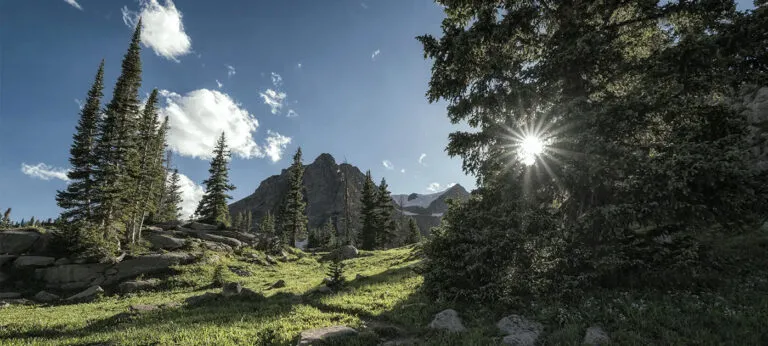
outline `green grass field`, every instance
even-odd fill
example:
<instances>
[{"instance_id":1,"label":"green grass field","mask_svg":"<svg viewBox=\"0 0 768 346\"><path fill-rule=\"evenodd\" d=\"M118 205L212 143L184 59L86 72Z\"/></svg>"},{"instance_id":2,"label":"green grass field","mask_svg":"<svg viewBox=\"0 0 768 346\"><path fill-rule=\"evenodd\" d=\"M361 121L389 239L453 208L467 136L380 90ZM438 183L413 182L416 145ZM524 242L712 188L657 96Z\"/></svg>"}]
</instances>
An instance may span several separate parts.
<instances>
[{"instance_id":1,"label":"green grass field","mask_svg":"<svg viewBox=\"0 0 768 346\"><path fill-rule=\"evenodd\" d=\"M347 325L362 332L355 340L345 339L343 345L374 345L384 340L416 340L418 345L499 345L501 337L493 324L506 314L519 313L544 323L545 331L538 343L545 345L579 345L586 328L593 324L602 325L617 345L768 345L768 278L764 275L745 275L743 281L731 287L708 293L680 294L602 292L587 297L576 306L564 307L552 302L538 302L520 311L504 311L495 307L461 306L456 304L431 302L419 293L422 277L412 267L418 262L410 247L385 251L362 252L359 258L346 261L347 287L340 292L329 294L307 293L320 285L328 265L320 261L320 255L308 255L272 266L263 266L245 262L250 250L239 255L210 253L199 263L178 267L176 275L165 277L158 289L125 296L109 295L86 304L47 306L13 306L0 310L0 345L84 345L100 343L122 345L292 345L302 330L333 325ZM224 281L239 281L246 287L264 294L265 300L224 299L193 306L183 306L128 315L129 306L137 304L181 303L188 297L221 290L211 287L217 266L236 267L250 272L252 276L240 277L227 269L222 271ZM459 312L469 331L456 335L429 330L426 326L437 312L450 307ZM282 278L287 283L284 288L268 289L269 285ZM363 274L365 278L355 279L356 274Z\"/></svg>"}]
</instances>

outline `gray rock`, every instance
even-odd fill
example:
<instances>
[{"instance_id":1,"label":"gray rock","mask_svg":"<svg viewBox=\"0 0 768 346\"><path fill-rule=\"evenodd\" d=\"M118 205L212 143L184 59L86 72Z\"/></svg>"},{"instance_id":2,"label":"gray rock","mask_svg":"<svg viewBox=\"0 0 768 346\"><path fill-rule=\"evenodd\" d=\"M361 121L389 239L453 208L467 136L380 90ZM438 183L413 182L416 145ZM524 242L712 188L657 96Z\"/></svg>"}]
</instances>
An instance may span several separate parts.
<instances>
[{"instance_id":1,"label":"gray rock","mask_svg":"<svg viewBox=\"0 0 768 346\"><path fill-rule=\"evenodd\" d=\"M157 226L144 226L142 231L145 232L161 232L165 230L161 227Z\"/></svg>"},{"instance_id":2,"label":"gray rock","mask_svg":"<svg viewBox=\"0 0 768 346\"><path fill-rule=\"evenodd\" d=\"M26 299L20 298L17 299L5 299L1 301L0 302L4 302L8 304L9 305L31 305L35 303L31 301Z\"/></svg>"},{"instance_id":3,"label":"gray rock","mask_svg":"<svg viewBox=\"0 0 768 346\"><path fill-rule=\"evenodd\" d=\"M178 229L182 225L182 221L169 221L167 222L162 223L155 225L158 227L164 230L174 230Z\"/></svg>"},{"instance_id":4,"label":"gray rock","mask_svg":"<svg viewBox=\"0 0 768 346\"><path fill-rule=\"evenodd\" d=\"M0 299L13 299L20 298L21 296L21 294L16 292L0 292Z\"/></svg>"},{"instance_id":5,"label":"gray rock","mask_svg":"<svg viewBox=\"0 0 768 346\"><path fill-rule=\"evenodd\" d=\"M328 294L333 292L332 289L325 285L323 285L316 289L318 293Z\"/></svg>"},{"instance_id":6,"label":"gray rock","mask_svg":"<svg viewBox=\"0 0 768 346\"><path fill-rule=\"evenodd\" d=\"M220 295L215 293L209 292L206 293L202 295L194 296L185 299L185 303L192 306L196 305L213 300L217 299Z\"/></svg>"},{"instance_id":7,"label":"gray rock","mask_svg":"<svg viewBox=\"0 0 768 346\"><path fill-rule=\"evenodd\" d=\"M71 264L72 262L70 259L66 258L58 258L54 263L55 266L57 266Z\"/></svg>"},{"instance_id":8,"label":"gray rock","mask_svg":"<svg viewBox=\"0 0 768 346\"><path fill-rule=\"evenodd\" d=\"M593 345L603 345L610 344L611 340L607 333L601 328L597 326L592 326L587 329L583 340L582 344Z\"/></svg>"},{"instance_id":9,"label":"gray rock","mask_svg":"<svg viewBox=\"0 0 768 346\"><path fill-rule=\"evenodd\" d=\"M273 264L277 264L277 262L274 258L269 255L266 256L266 261L270 264L275 265Z\"/></svg>"},{"instance_id":10,"label":"gray rock","mask_svg":"<svg viewBox=\"0 0 768 346\"><path fill-rule=\"evenodd\" d=\"M359 333L356 330L346 326L332 326L330 327L314 329L301 332L297 345L323 345L333 339L337 339L355 336Z\"/></svg>"},{"instance_id":11,"label":"gray rock","mask_svg":"<svg viewBox=\"0 0 768 346\"><path fill-rule=\"evenodd\" d=\"M13 267L16 269L33 268L46 267L51 265L55 262L55 258L51 257L35 256L19 256L13 263Z\"/></svg>"},{"instance_id":12,"label":"gray rock","mask_svg":"<svg viewBox=\"0 0 768 346\"><path fill-rule=\"evenodd\" d=\"M186 243L185 239L176 238L166 234L155 232L148 232L142 237L150 243L153 248L157 249L174 250L183 247Z\"/></svg>"},{"instance_id":13,"label":"gray rock","mask_svg":"<svg viewBox=\"0 0 768 346\"><path fill-rule=\"evenodd\" d=\"M167 309L176 308L181 306L181 304L177 302L167 302L169 303L164 303L160 305L160 308Z\"/></svg>"},{"instance_id":14,"label":"gray rock","mask_svg":"<svg viewBox=\"0 0 768 346\"><path fill-rule=\"evenodd\" d=\"M230 271L241 277L249 277L253 274L252 273L244 269L238 267L230 266L228 267Z\"/></svg>"},{"instance_id":15,"label":"gray rock","mask_svg":"<svg viewBox=\"0 0 768 346\"><path fill-rule=\"evenodd\" d=\"M0 284L2 284L9 280L10 278L10 276L9 275L2 272L0 272Z\"/></svg>"},{"instance_id":16,"label":"gray rock","mask_svg":"<svg viewBox=\"0 0 768 346\"><path fill-rule=\"evenodd\" d=\"M222 231L211 231L210 234L231 238L238 240L245 243L252 243L257 240L257 237L253 234L235 231L220 230Z\"/></svg>"},{"instance_id":17,"label":"gray rock","mask_svg":"<svg viewBox=\"0 0 768 346\"><path fill-rule=\"evenodd\" d=\"M0 301L0 309L1 309L5 308L10 307L11 304L7 302L3 301Z\"/></svg>"},{"instance_id":18,"label":"gray rock","mask_svg":"<svg viewBox=\"0 0 768 346\"><path fill-rule=\"evenodd\" d=\"M286 286L286 284L284 280L281 279L277 281L270 286L270 289L282 288Z\"/></svg>"},{"instance_id":19,"label":"gray rock","mask_svg":"<svg viewBox=\"0 0 768 346\"><path fill-rule=\"evenodd\" d=\"M12 230L9 230L0 232L0 254L6 254L17 255L22 254L31 249L34 244L40 237L40 233L34 231Z\"/></svg>"},{"instance_id":20,"label":"gray rock","mask_svg":"<svg viewBox=\"0 0 768 346\"><path fill-rule=\"evenodd\" d=\"M212 241L203 241L202 240L201 245L205 248L212 251L223 252L231 252L233 249L229 246L228 245Z\"/></svg>"},{"instance_id":21,"label":"gray rock","mask_svg":"<svg viewBox=\"0 0 768 346\"><path fill-rule=\"evenodd\" d=\"M158 284L160 280L133 280L131 281L127 281L119 284L118 289L122 294L131 293L151 288Z\"/></svg>"},{"instance_id":22,"label":"gray rock","mask_svg":"<svg viewBox=\"0 0 768 346\"><path fill-rule=\"evenodd\" d=\"M543 325L540 323L526 319L518 315L513 314L501 319L496 325L506 336L503 340L503 345L531 346L535 344L543 329Z\"/></svg>"},{"instance_id":23,"label":"gray rock","mask_svg":"<svg viewBox=\"0 0 768 346\"><path fill-rule=\"evenodd\" d=\"M198 222L192 222L188 224L183 227L189 228L193 230L200 231L212 231L217 230L218 227L215 225L211 225Z\"/></svg>"},{"instance_id":24,"label":"gray rock","mask_svg":"<svg viewBox=\"0 0 768 346\"><path fill-rule=\"evenodd\" d=\"M73 301L86 302L91 301L95 299L104 293L104 290L99 286L92 286L87 289L66 299L68 301Z\"/></svg>"},{"instance_id":25,"label":"gray rock","mask_svg":"<svg viewBox=\"0 0 768 346\"><path fill-rule=\"evenodd\" d=\"M47 230L47 231L39 236L39 237L28 251L28 254L33 255L39 255L43 256L51 254L51 247L55 244L56 240L54 236L57 231L53 230Z\"/></svg>"},{"instance_id":26,"label":"gray rock","mask_svg":"<svg viewBox=\"0 0 768 346\"><path fill-rule=\"evenodd\" d=\"M148 305L136 304L138 305L133 305L129 306L129 310L133 312L145 312L157 310L160 308L156 305Z\"/></svg>"},{"instance_id":27,"label":"gray rock","mask_svg":"<svg viewBox=\"0 0 768 346\"><path fill-rule=\"evenodd\" d=\"M118 269L113 267L111 268L110 268L105 271L105 275L113 275L117 273L118 273Z\"/></svg>"},{"instance_id":28,"label":"gray rock","mask_svg":"<svg viewBox=\"0 0 768 346\"><path fill-rule=\"evenodd\" d=\"M46 303L52 302L60 300L60 298L58 295L54 294L44 291L40 291L35 295L33 299L36 301Z\"/></svg>"},{"instance_id":29,"label":"gray rock","mask_svg":"<svg viewBox=\"0 0 768 346\"><path fill-rule=\"evenodd\" d=\"M186 229L181 229L181 232L185 233L186 235L204 240L216 242L229 246L233 248L240 248L243 244L242 242L236 239L213 234L205 231Z\"/></svg>"},{"instance_id":30,"label":"gray rock","mask_svg":"<svg viewBox=\"0 0 768 346\"><path fill-rule=\"evenodd\" d=\"M355 258L359 255L358 249L351 245L346 245L344 246L343 246L339 249L341 257L342 260Z\"/></svg>"},{"instance_id":31,"label":"gray rock","mask_svg":"<svg viewBox=\"0 0 768 346\"><path fill-rule=\"evenodd\" d=\"M240 283L235 282L231 282L225 284L222 289L222 296L227 297L235 296L240 294L242 290L242 287Z\"/></svg>"},{"instance_id":32,"label":"gray rock","mask_svg":"<svg viewBox=\"0 0 768 346\"><path fill-rule=\"evenodd\" d=\"M451 309L446 309L437 314L429 325L429 328L435 329L446 330L453 332L462 332L466 330L466 329L463 325L462 321L455 310Z\"/></svg>"},{"instance_id":33,"label":"gray rock","mask_svg":"<svg viewBox=\"0 0 768 346\"><path fill-rule=\"evenodd\" d=\"M106 264L93 263L91 264L69 264L37 269L35 270L34 275L35 279L43 281L47 287L60 287L65 290L74 289L79 289L91 286L91 283L103 278L104 273L110 265Z\"/></svg>"},{"instance_id":34,"label":"gray rock","mask_svg":"<svg viewBox=\"0 0 768 346\"><path fill-rule=\"evenodd\" d=\"M167 253L163 254L155 254L143 256L125 260L114 267L118 271L114 275L108 276L104 284L110 285L141 274L148 274L162 272L168 270L171 266L175 265L188 263L194 260L194 256L187 253Z\"/></svg>"},{"instance_id":35,"label":"gray rock","mask_svg":"<svg viewBox=\"0 0 768 346\"><path fill-rule=\"evenodd\" d=\"M4 264L13 262L18 256L16 255L0 255L0 266L1 268Z\"/></svg>"}]
</instances>

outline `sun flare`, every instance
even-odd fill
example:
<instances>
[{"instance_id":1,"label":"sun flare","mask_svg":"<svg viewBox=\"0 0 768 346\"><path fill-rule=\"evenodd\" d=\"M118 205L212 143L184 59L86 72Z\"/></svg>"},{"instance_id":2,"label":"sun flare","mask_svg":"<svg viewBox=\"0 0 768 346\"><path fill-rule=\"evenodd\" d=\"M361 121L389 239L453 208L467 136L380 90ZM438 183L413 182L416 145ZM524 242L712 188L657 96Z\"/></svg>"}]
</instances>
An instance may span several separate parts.
<instances>
[{"instance_id":1,"label":"sun flare","mask_svg":"<svg viewBox=\"0 0 768 346\"><path fill-rule=\"evenodd\" d=\"M532 135L526 135L520 143L521 160L524 164L529 166L534 164L538 156L543 152L544 146L543 142L538 136Z\"/></svg>"}]
</instances>

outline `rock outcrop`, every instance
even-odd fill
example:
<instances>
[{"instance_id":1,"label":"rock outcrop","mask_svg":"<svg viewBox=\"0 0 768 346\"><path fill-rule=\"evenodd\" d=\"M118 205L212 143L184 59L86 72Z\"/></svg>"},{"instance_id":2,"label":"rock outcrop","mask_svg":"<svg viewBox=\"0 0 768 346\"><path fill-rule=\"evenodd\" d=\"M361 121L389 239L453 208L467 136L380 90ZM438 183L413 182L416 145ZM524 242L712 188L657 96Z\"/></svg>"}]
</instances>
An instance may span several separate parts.
<instances>
[{"instance_id":1,"label":"rock outcrop","mask_svg":"<svg viewBox=\"0 0 768 346\"><path fill-rule=\"evenodd\" d=\"M324 345L331 341L331 340L338 341L338 339L355 336L359 333L356 330L346 326L333 326L329 327L314 329L301 332L299 339L296 345L298 346L303 345Z\"/></svg>"},{"instance_id":2,"label":"rock outcrop","mask_svg":"<svg viewBox=\"0 0 768 346\"><path fill-rule=\"evenodd\" d=\"M519 315L510 315L503 318L496 324L497 328L506 335L502 342L505 345L528 346L534 346L543 330L543 326L541 323L529 320Z\"/></svg>"},{"instance_id":3,"label":"rock outcrop","mask_svg":"<svg viewBox=\"0 0 768 346\"><path fill-rule=\"evenodd\" d=\"M25 253L30 250L35 243L40 237L40 233L34 231L12 230L7 230L0 233L0 254L20 255Z\"/></svg>"},{"instance_id":4,"label":"rock outcrop","mask_svg":"<svg viewBox=\"0 0 768 346\"><path fill-rule=\"evenodd\" d=\"M441 330L446 330L452 332L462 332L466 330L458 314L455 310L451 309L446 309L437 314L436 315L429 325L429 328Z\"/></svg>"}]
</instances>

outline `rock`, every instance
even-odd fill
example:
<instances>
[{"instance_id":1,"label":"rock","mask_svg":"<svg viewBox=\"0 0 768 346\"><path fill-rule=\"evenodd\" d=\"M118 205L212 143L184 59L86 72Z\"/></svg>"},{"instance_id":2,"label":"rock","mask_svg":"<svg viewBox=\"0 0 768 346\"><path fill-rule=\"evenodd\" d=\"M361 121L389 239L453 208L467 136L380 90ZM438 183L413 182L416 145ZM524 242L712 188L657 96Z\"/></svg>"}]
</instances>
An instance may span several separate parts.
<instances>
[{"instance_id":1,"label":"rock","mask_svg":"<svg viewBox=\"0 0 768 346\"><path fill-rule=\"evenodd\" d=\"M270 264L275 265L273 264L277 264L277 262L274 258L269 255L266 256L266 261Z\"/></svg>"},{"instance_id":2,"label":"rock","mask_svg":"<svg viewBox=\"0 0 768 346\"><path fill-rule=\"evenodd\" d=\"M213 231L209 233L211 234L231 238L238 240L245 243L252 243L257 240L257 236L253 234L235 231L230 231L222 230L220 231Z\"/></svg>"},{"instance_id":3,"label":"rock","mask_svg":"<svg viewBox=\"0 0 768 346\"><path fill-rule=\"evenodd\" d=\"M193 230L200 231L213 231L218 229L219 228L215 225L211 225L198 222L192 222L190 223L185 225L184 227L189 228Z\"/></svg>"},{"instance_id":4,"label":"rock","mask_svg":"<svg viewBox=\"0 0 768 346\"><path fill-rule=\"evenodd\" d=\"M57 301L61 298L57 295L44 291L40 291L35 295L33 299L36 301L46 303Z\"/></svg>"},{"instance_id":5,"label":"rock","mask_svg":"<svg viewBox=\"0 0 768 346\"><path fill-rule=\"evenodd\" d=\"M417 345L417 343L416 339L403 339L399 340L391 340L380 344L379 346L408 346Z\"/></svg>"},{"instance_id":6,"label":"rock","mask_svg":"<svg viewBox=\"0 0 768 346\"><path fill-rule=\"evenodd\" d=\"M183 239L173 237L169 235L155 232L148 232L142 237L146 240L151 244L152 248L157 249L174 250L182 247L186 245L186 241Z\"/></svg>"},{"instance_id":7,"label":"rock","mask_svg":"<svg viewBox=\"0 0 768 346\"><path fill-rule=\"evenodd\" d=\"M359 333L356 330L346 326L332 326L329 327L314 329L301 332L297 345L324 345L332 339L336 339L355 336Z\"/></svg>"},{"instance_id":8,"label":"rock","mask_svg":"<svg viewBox=\"0 0 768 346\"><path fill-rule=\"evenodd\" d=\"M202 303L217 299L219 296L219 294L208 292L202 295L189 297L190 298L185 299L185 303L192 306L201 304Z\"/></svg>"},{"instance_id":9,"label":"rock","mask_svg":"<svg viewBox=\"0 0 768 346\"><path fill-rule=\"evenodd\" d=\"M16 299L7 299L1 300L4 302L8 304L9 305L31 305L35 303L31 301L26 299L20 298Z\"/></svg>"},{"instance_id":10,"label":"rock","mask_svg":"<svg viewBox=\"0 0 768 346\"><path fill-rule=\"evenodd\" d=\"M94 299L103 294L104 290L99 286L92 286L87 289L66 299L68 301L81 301L85 302L90 301Z\"/></svg>"},{"instance_id":11,"label":"rock","mask_svg":"<svg viewBox=\"0 0 768 346\"><path fill-rule=\"evenodd\" d=\"M437 314L433 320L429 325L429 328L436 329L447 330L451 332L461 332L466 329L463 325L461 320L456 311L452 309L446 309Z\"/></svg>"},{"instance_id":12,"label":"rock","mask_svg":"<svg viewBox=\"0 0 768 346\"><path fill-rule=\"evenodd\" d=\"M118 284L118 290L123 294L136 292L139 291L151 288L158 284L160 280L132 280L128 281Z\"/></svg>"},{"instance_id":13,"label":"rock","mask_svg":"<svg viewBox=\"0 0 768 346\"><path fill-rule=\"evenodd\" d=\"M281 279L272 284L269 288L271 289L282 288L286 286L286 285L285 281Z\"/></svg>"},{"instance_id":14,"label":"rock","mask_svg":"<svg viewBox=\"0 0 768 346\"><path fill-rule=\"evenodd\" d=\"M587 329L583 340L582 344L593 345L601 345L610 344L611 340L607 333L601 328L597 326L592 326Z\"/></svg>"},{"instance_id":15,"label":"rock","mask_svg":"<svg viewBox=\"0 0 768 346\"><path fill-rule=\"evenodd\" d=\"M243 288L240 292L240 296L245 298L257 300L260 300L265 298L263 294L260 293L247 288Z\"/></svg>"},{"instance_id":16,"label":"rock","mask_svg":"<svg viewBox=\"0 0 768 346\"><path fill-rule=\"evenodd\" d=\"M231 282L225 284L222 289L222 296L227 297L235 296L240 294L242 290L242 287L240 283L235 282Z\"/></svg>"},{"instance_id":17,"label":"rock","mask_svg":"<svg viewBox=\"0 0 768 346\"><path fill-rule=\"evenodd\" d=\"M323 277L322 283L324 284L328 284L332 282L332 279L329 277L325 277L324 279Z\"/></svg>"},{"instance_id":18,"label":"rock","mask_svg":"<svg viewBox=\"0 0 768 346\"><path fill-rule=\"evenodd\" d=\"M16 292L0 292L0 299L13 299L20 298L21 296L21 294Z\"/></svg>"},{"instance_id":19,"label":"rock","mask_svg":"<svg viewBox=\"0 0 768 346\"><path fill-rule=\"evenodd\" d=\"M143 305L139 304L137 305L131 305L129 308L130 311L135 312L144 312L153 311L159 309L159 307L155 305Z\"/></svg>"},{"instance_id":20,"label":"rock","mask_svg":"<svg viewBox=\"0 0 768 346\"><path fill-rule=\"evenodd\" d=\"M89 261L85 258L77 258L73 260L72 263L77 264L85 264Z\"/></svg>"},{"instance_id":21,"label":"rock","mask_svg":"<svg viewBox=\"0 0 768 346\"><path fill-rule=\"evenodd\" d=\"M72 262L70 259L66 258L58 258L54 263L55 266L57 266L71 264Z\"/></svg>"},{"instance_id":22,"label":"rock","mask_svg":"<svg viewBox=\"0 0 768 346\"><path fill-rule=\"evenodd\" d=\"M231 252L233 249L229 246L225 244L220 243L211 241L203 241L202 240L201 245L205 248L212 251L223 252Z\"/></svg>"},{"instance_id":23,"label":"rock","mask_svg":"<svg viewBox=\"0 0 768 346\"><path fill-rule=\"evenodd\" d=\"M223 236L217 235L203 231L186 229L181 229L181 233L182 232L190 236L204 240L216 242L227 245L233 248L239 248L243 245L242 242L236 239Z\"/></svg>"},{"instance_id":24,"label":"rock","mask_svg":"<svg viewBox=\"0 0 768 346\"><path fill-rule=\"evenodd\" d=\"M506 336L504 338L502 343L505 345L530 346L535 345L538 338L543 330L543 325L540 323L526 319L518 315L513 314L501 319L496 325Z\"/></svg>"},{"instance_id":25,"label":"rock","mask_svg":"<svg viewBox=\"0 0 768 346\"><path fill-rule=\"evenodd\" d=\"M176 253L154 254L142 256L126 260L118 264L114 267L118 272L113 275L108 276L104 284L109 285L142 274L148 274L162 272L168 270L171 266L175 265L188 263L194 260L194 255L186 253L180 253Z\"/></svg>"},{"instance_id":26,"label":"rock","mask_svg":"<svg viewBox=\"0 0 768 346\"><path fill-rule=\"evenodd\" d=\"M104 273L110 265L96 263L98 264L70 264L44 268L36 269L34 273L35 279L45 282L47 287L60 287L65 290L74 289L80 289L93 286L91 283L104 279Z\"/></svg>"},{"instance_id":27,"label":"rock","mask_svg":"<svg viewBox=\"0 0 768 346\"><path fill-rule=\"evenodd\" d=\"M328 294L333 292L332 289L325 285L323 285L316 289L318 293Z\"/></svg>"},{"instance_id":28,"label":"rock","mask_svg":"<svg viewBox=\"0 0 768 346\"><path fill-rule=\"evenodd\" d=\"M105 275L113 275L117 273L118 273L118 269L113 267L114 268L110 268L105 271Z\"/></svg>"},{"instance_id":29,"label":"rock","mask_svg":"<svg viewBox=\"0 0 768 346\"><path fill-rule=\"evenodd\" d=\"M241 277L250 277L252 274L248 271L244 269L236 267L230 266L228 267L230 271Z\"/></svg>"},{"instance_id":30,"label":"rock","mask_svg":"<svg viewBox=\"0 0 768 346\"><path fill-rule=\"evenodd\" d=\"M33 255L39 255L43 256L51 253L51 248L56 242L55 236L56 230L48 230L44 233L40 234L39 238L33 243L32 247L28 250L28 254Z\"/></svg>"},{"instance_id":31,"label":"rock","mask_svg":"<svg viewBox=\"0 0 768 346\"><path fill-rule=\"evenodd\" d=\"M161 227L157 226L144 226L143 228L143 232L161 232L165 230Z\"/></svg>"},{"instance_id":32,"label":"rock","mask_svg":"<svg viewBox=\"0 0 768 346\"><path fill-rule=\"evenodd\" d=\"M9 275L2 272L0 272L0 284L2 284L10 279L10 277Z\"/></svg>"},{"instance_id":33,"label":"rock","mask_svg":"<svg viewBox=\"0 0 768 346\"><path fill-rule=\"evenodd\" d=\"M35 256L19 256L13 263L13 267L16 269L34 268L41 267L46 267L51 265L55 262L55 258L51 257Z\"/></svg>"},{"instance_id":34,"label":"rock","mask_svg":"<svg viewBox=\"0 0 768 346\"><path fill-rule=\"evenodd\" d=\"M13 262L18 256L16 255L0 255L0 266L1 268L4 264Z\"/></svg>"},{"instance_id":35,"label":"rock","mask_svg":"<svg viewBox=\"0 0 768 346\"><path fill-rule=\"evenodd\" d=\"M180 307L181 305L180 303L176 302L167 302L169 303L164 303L160 305L160 308L164 309L168 309Z\"/></svg>"},{"instance_id":36,"label":"rock","mask_svg":"<svg viewBox=\"0 0 768 346\"><path fill-rule=\"evenodd\" d=\"M365 279L368 277L363 275L358 273L357 275L356 273L355 280L360 280Z\"/></svg>"},{"instance_id":37,"label":"rock","mask_svg":"<svg viewBox=\"0 0 768 346\"><path fill-rule=\"evenodd\" d=\"M0 301L0 309L1 309L5 308L10 307L11 304L7 302L3 301Z\"/></svg>"},{"instance_id":38,"label":"rock","mask_svg":"<svg viewBox=\"0 0 768 346\"><path fill-rule=\"evenodd\" d=\"M167 222L162 223L155 225L158 227L164 230L174 230L178 229L182 225L182 221L169 221Z\"/></svg>"},{"instance_id":39,"label":"rock","mask_svg":"<svg viewBox=\"0 0 768 346\"><path fill-rule=\"evenodd\" d=\"M36 241L40 238L40 234L36 231L12 230L7 230L0 233L0 254L6 254L17 255L22 254L30 250Z\"/></svg>"},{"instance_id":40,"label":"rock","mask_svg":"<svg viewBox=\"0 0 768 346\"><path fill-rule=\"evenodd\" d=\"M342 260L354 258L355 258L359 255L358 249L351 245L347 245L343 246L339 249L341 257Z\"/></svg>"}]
</instances>

